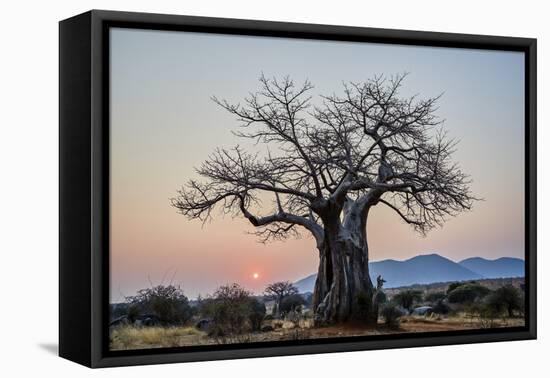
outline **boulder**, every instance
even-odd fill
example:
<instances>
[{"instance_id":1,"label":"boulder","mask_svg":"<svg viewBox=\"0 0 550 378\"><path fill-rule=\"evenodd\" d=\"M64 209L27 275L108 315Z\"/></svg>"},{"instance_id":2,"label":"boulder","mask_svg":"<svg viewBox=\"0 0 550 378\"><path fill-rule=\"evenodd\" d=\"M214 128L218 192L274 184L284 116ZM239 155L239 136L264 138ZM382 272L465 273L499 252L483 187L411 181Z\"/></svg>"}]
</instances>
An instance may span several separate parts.
<instances>
[{"instance_id":1,"label":"boulder","mask_svg":"<svg viewBox=\"0 0 550 378\"><path fill-rule=\"evenodd\" d=\"M422 306L416 308L412 311L412 315L416 315L421 316L429 315L433 312L433 308L429 306Z\"/></svg>"}]
</instances>

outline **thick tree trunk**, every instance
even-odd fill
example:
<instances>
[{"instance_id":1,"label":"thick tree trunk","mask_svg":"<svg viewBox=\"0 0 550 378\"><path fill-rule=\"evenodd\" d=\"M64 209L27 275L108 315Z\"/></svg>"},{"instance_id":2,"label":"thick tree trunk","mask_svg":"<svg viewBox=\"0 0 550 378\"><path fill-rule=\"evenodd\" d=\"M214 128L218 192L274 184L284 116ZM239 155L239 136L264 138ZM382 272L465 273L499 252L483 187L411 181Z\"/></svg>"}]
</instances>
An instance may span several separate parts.
<instances>
[{"instance_id":1,"label":"thick tree trunk","mask_svg":"<svg viewBox=\"0 0 550 378\"><path fill-rule=\"evenodd\" d=\"M344 210L344 219L342 224L338 218L325 222L325 238L319 249L320 263L314 291L313 302L315 314L315 324L320 325L333 324L338 322L357 321L371 324L376 323L378 316L378 310L374 300L375 292L369 275L368 258L368 248L366 236L366 212L364 208L352 204Z\"/></svg>"}]
</instances>

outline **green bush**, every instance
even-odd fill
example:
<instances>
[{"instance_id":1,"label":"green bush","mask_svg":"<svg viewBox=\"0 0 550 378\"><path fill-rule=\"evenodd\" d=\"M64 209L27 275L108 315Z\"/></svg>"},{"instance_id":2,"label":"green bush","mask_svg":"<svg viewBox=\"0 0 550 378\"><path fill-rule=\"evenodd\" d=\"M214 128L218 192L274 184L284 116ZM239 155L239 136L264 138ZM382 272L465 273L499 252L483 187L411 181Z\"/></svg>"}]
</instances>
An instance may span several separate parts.
<instances>
[{"instance_id":1,"label":"green bush","mask_svg":"<svg viewBox=\"0 0 550 378\"><path fill-rule=\"evenodd\" d=\"M495 309L483 302L474 302L466 305L466 313L471 317L477 319L480 323L480 328L492 328L497 326L496 320L500 314Z\"/></svg>"},{"instance_id":2,"label":"green bush","mask_svg":"<svg viewBox=\"0 0 550 378\"><path fill-rule=\"evenodd\" d=\"M250 325L252 331L257 332L261 330L262 322L264 319L266 312L266 308L264 303L255 298L251 298L249 304L250 308L250 312L248 317Z\"/></svg>"},{"instance_id":3,"label":"green bush","mask_svg":"<svg viewBox=\"0 0 550 378\"><path fill-rule=\"evenodd\" d=\"M449 313L451 309L450 308L444 301L443 299L436 301L435 305L432 306L432 311L437 314L441 314L444 315Z\"/></svg>"},{"instance_id":4,"label":"green bush","mask_svg":"<svg viewBox=\"0 0 550 378\"><path fill-rule=\"evenodd\" d=\"M212 324L209 330L209 335L215 337L232 337L236 335L241 335L249 331L255 330L259 330L266 311L265 306L263 303L252 297L251 293L235 283L230 285L225 285L218 288L212 297L202 300L200 311L202 315L211 319Z\"/></svg>"},{"instance_id":5,"label":"green bush","mask_svg":"<svg viewBox=\"0 0 550 378\"><path fill-rule=\"evenodd\" d=\"M450 303L458 303L465 304L472 303L476 301L485 297L491 291L486 287L476 283L467 283L457 287L448 293L448 299Z\"/></svg>"},{"instance_id":6,"label":"green bush","mask_svg":"<svg viewBox=\"0 0 550 378\"><path fill-rule=\"evenodd\" d=\"M446 298L446 294L443 292L431 292L426 295L424 299L425 299L426 302L435 303L437 303L441 301Z\"/></svg>"},{"instance_id":7,"label":"green bush","mask_svg":"<svg viewBox=\"0 0 550 378\"><path fill-rule=\"evenodd\" d=\"M279 312L284 314L289 312L294 311L300 312L302 308L306 303L303 297L299 294L291 294L291 295L284 297L281 301L280 305Z\"/></svg>"},{"instance_id":8,"label":"green bush","mask_svg":"<svg viewBox=\"0 0 550 378\"><path fill-rule=\"evenodd\" d=\"M448 294L455 289L467 283L463 282L454 282L450 284L449 285L446 293Z\"/></svg>"},{"instance_id":9,"label":"green bush","mask_svg":"<svg viewBox=\"0 0 550 378\"><path fill-rule=\"evenodd\" d=\"M130 322L134 322L136 319L140 314L140 310L138 305L132 304L127 307L127 317Z\"/></svg>"},{"instance_id":10,"label":"green bush","mask_svg":"<svg viewBox=\"0 0 550 378\"><path fill-rule=\"evenodd\" d=\"M375 302L379 304L383 304L387 302L387 295L382 291L377 291L375 295Z\"/></svg>"},{"instance_id":11,"label":"green bush","mask_svg":"<svg viewBox=\"0 0 550 378\"><path fill-rule=\"evenodd\" d=\"M139 290L135 296L131 296L126 298L128 305L128 319L136 318L140 314L151 314L157 316L162 323L169 324L182 324L187 322L194 313L187 298L179 286L171 285L159 285L150 288Z\"/></svg>"},{"instance_id":12,"label":"green bush","mask_svg":"<svg viewBox=\"0 0 550 378\"><path fill-rule=\"evenodd\" d=\"M400 324L400 318L402 315L396 305L392 303L388 303L383 306L381 310L381 314L384 319L384 322L387 327L394 329L398 328Z\"/></svg>"},{"instance_id":13,"label":"green bush","mask_svg":"<svg viewBox=\"0 0 550 378\"><path fill-rule=\"evenodd\" d=\"M486 305L494 312L500 314L504 312L511 318L516 310L520 312L523 310L523 299L521 294L518 289L511 285L507 285L497 289L486 298Z\"/></svg>"},{"instance_id":14,"label":"green bush","mask_svg":"<svg viewBox=\"0 0 550 378\"><path fill-rule=\"evenodd\" d=\"M128 309L129 305L126 303L117 303L115 304L110 304L110 319L113 320L119 318L123 316L127 316L128 314Z\"/></svg>"},{"instance_id":15,"label":"green bush","mask_svg":"<svg viewBox=\"0 0 550 378\"><path fill-rule=\"evenodd\" d=\"M422 300L422 292L418 290L412 290L408 289L400 292L393 297L393 301L404 308L410 312L415 302L418 302Z\"/></svg>"}]
</instances>

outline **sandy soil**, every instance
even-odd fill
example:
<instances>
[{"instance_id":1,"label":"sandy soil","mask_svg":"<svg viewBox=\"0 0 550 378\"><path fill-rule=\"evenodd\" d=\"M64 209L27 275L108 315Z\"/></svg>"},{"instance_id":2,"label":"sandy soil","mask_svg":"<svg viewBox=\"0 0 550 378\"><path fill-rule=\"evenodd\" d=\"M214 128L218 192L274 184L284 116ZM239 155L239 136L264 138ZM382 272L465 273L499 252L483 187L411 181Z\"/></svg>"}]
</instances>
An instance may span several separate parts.
<instances>
[{"instance_id":1,"label":"sandy soil","mask_svg":"<svg viewBox=\"0 0 550 378\"><path fill-rule=\"evenodd\" d=\"M247 334L232 338L218 339L208 337L206 333L190 327L174 327L170 328L154 327L146 327L140 328L129 326L119 327L112 330L111 335L111 350L140 349L200 345L212 345L222 343L238 343L326 338L375 335L409 333L414 332L425 332L480 329L490 327L510 327L523 326L526 322L521 318L498 319L492 324L484 324L477 320L464 317L436 318L407 316L402 318L399 329L389 329L382 324L368 327L350 324L312 329L311 324L302 322L300 327L296 327L293 323L280 321L272 321L275 330L268 332Z\"/></svg>"}]
</instances>

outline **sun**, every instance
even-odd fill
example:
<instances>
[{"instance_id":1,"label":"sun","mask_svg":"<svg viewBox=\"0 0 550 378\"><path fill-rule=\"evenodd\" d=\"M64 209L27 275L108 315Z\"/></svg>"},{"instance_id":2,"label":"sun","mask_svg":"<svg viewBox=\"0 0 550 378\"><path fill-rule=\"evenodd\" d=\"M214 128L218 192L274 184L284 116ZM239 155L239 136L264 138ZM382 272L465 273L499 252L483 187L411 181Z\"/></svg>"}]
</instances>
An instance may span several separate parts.
<instances>
[{"instance_id":1,"label":"sun","mask_svg":"<svg viewBox=\"0 0 550 378\"><path fill-rule=\"evenodd\" d=\"M252 277L255 279L258 279L259 278L259 274L257 273L253 273Z\"/></svg>"}]
</instances>

